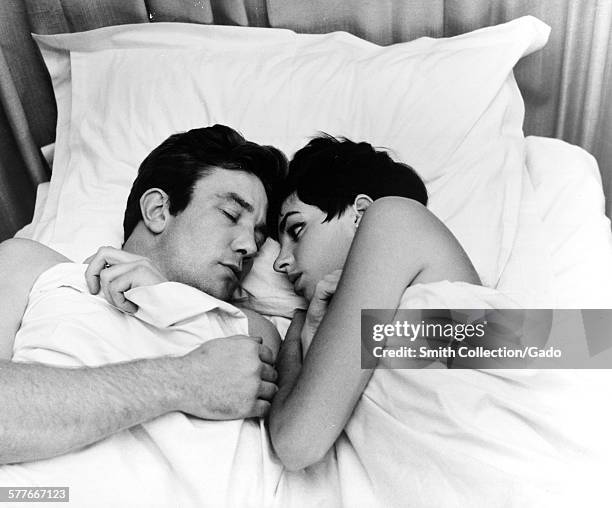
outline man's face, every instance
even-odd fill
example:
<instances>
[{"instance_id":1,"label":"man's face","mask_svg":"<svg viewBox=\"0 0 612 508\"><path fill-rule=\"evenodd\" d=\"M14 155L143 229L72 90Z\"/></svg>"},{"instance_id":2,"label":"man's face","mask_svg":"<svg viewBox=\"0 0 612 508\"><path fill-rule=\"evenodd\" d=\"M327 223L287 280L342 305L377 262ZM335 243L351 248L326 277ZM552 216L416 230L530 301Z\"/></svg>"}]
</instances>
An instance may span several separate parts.
<instances>
[{"instance_id":1,"label":"man's face","mask_svg":"<svg viewBox=\"0 0 612 508\"><path fill-rule=\"evenodd\" d=\"M242 278L251 267L253 257L265 240L265 221L267 206L267 198L263 184L257 177L244 171L216 168L212 173L201 178L194 188L190 203L183 211L169 218L169 222L159 238L160 262L167 278L173 281L184 283L197 288L217 298L226 300L230 298Z\"/></svg>"}]
</instances>

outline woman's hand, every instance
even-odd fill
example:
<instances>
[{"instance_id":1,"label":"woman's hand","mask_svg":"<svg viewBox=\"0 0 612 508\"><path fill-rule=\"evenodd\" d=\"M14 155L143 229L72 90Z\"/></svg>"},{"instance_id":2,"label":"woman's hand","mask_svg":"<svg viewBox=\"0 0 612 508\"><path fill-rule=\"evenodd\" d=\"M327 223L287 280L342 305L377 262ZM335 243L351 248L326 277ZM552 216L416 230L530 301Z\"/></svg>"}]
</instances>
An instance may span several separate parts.
<instances>
[{"instance_id":1,"label":"woman's hand","mask_svg":"<svg viewBox=\"0 0 612 508\"><path fill-rule=\"evenodd\" d=\"M158 270L148 258L111 247L102 247L84 262L90 264L85 273L85 277L91 294L98 294L101 289L107 301L116 307L128 313L136 312L137 306L125 298L124 293L133 288L158 284L167 281L166 277Z\"/></svg>"},{"instance_id":2,"label":"woman's hand","mask_svg":"<svg viewBox=\"0 0 612 508\"><path fill-rule=\"evenodd\" d=\"M313 337L317 330L321 321L326 313L331 299L336 291L338 283L342 274L342 269L338 269L324 277L316 286L314 294L307 311L301 334L302 346L303 353L305 354L309 347Z\"/></svg>"}]
</instances>

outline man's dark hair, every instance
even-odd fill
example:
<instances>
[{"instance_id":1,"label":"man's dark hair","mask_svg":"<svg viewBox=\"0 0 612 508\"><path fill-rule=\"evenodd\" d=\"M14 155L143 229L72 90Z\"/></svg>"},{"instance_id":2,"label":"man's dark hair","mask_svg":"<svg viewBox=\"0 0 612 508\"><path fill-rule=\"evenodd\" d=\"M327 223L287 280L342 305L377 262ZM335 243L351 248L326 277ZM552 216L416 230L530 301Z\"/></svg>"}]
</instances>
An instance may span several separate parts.
<instances>
[{"instance_id":1,"label":"man's dark hair","mask_svg":"<svg viewBox=\"0 0 612 508\"><path fill-rule=\"evenodd\" d=\"M428 198L425 185L414 169L405 164L394 161L385 151L375 149L367 142L354 142L345 138L337 138L324 134L313 139L304 147L297 151L289 164L289 172L271 207L274 213L271 219L270 226L273 236L277 235L278 214L285 199L294 193L304 203L316 206L327 214L325 221L329 221L335 217L340 217L347 207L353 204L356 196L361 193L366 194L374 200L386 196L399 196L413 199L426 206Z\"/></svg>"},{"instance_id":2,"label":"man's dark hair","mask_svg":"<svg viewBox=\"0 0 612 508\"><path fill-rule=\"evenodd\" d=\"M127 201L123 224L124 234L124 242L128 239L135 227L142 218L140 206L140 198L145 191L152 188L159 188L166 192L169 198L169 212L174 215L184 210L190 202L193 191L198 181L218 168L243 171L253 174L261 180L266 192L269 203L286 173L287 161L283 153L271 146L263 146L246 140L237 132L229 127L217 124L211 127L200 128L172 135L150 153L141 164Z\"/></svg>"}]
</instances>

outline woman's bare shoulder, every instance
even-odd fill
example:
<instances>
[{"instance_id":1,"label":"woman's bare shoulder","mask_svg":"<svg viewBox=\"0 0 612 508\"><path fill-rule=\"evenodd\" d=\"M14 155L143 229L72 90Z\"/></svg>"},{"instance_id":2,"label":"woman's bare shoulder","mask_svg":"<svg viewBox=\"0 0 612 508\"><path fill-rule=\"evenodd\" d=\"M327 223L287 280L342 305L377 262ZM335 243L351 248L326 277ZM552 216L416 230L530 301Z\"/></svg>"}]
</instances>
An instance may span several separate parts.
<instances>
[{"instance_id":1,"label":"woman's bare shoulder","mask_svg":"<svg viewBox=\"0 0 612 508\"><path fill-rule=\"evenodd\" d=\"M366 211L359 227L358 234L377 238L377 244L383 246L392 242L396 248L402 244L413 249L421 247L426 248L431 246L433 240L450 233L441 221L421 203L411 199L393 196L376 199Z\"/></svg>"},{"instance_id":2,"label":"woman's bare shoulder","mask_svg":"<svg viewBox=\"0 0 612 508\"><path fill-rule=\"evenodd\" d=\"M377 200L368 208L362 222L363 226L373 231L378 240L373 242L374 250L383 255L400 257L408 255L417 263L421 265L418 275L411 283L440 281L441 280L462 281L479 284L480 280L467 254L454 234L432 212L419 202L408 198L389 196ZM393 246L392 252L388 248L389 244Z\"/></svg>"},{"instance_id":3,"label":"woman's bare shoulder","mask_svg":"<svg viewBox=\"0 0 612 508\"><path fill-rule=\"evenodd\" d=\"M367 210L364 216L364 220L367 218L366 224L375 226L385 231L406 231L405 227L410 227L412 231L416 233L423 232L441 231L444 227L441 221L429 210L422 204L412 199L394 196L387 196L376 200Z\"/></svg>"}]
</instances>

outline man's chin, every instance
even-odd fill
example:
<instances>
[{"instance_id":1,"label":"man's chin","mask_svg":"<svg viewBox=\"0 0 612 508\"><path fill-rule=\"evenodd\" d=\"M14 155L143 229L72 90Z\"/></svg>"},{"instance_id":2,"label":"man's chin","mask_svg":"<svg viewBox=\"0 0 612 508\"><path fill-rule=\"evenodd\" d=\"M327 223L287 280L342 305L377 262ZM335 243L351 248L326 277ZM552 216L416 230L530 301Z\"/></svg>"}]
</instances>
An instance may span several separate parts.
<instances>
[{"instance_id":1,"label":"man's chin","mask_svg":"<svg viewBox=\"0 0 612 508\"><path fill-rule=\"evenodd\" d=\"M225 301L229 301L233 298L237 288L238 288L238 283L228 283L224 281L212 286L203 287L197 288L215 298Z\"/></svg>"},{"instance_id":2,"label":"man's chin","mask_svg":"<svg viewBox=\"0 0 612 508\"><path fill-rule=\"evenodd\" d=\"M217 299L225 301L231 301L236 293L238 287L237 283L224 288L220 290L214 295Z\"/></svg>"}]
</instances>

